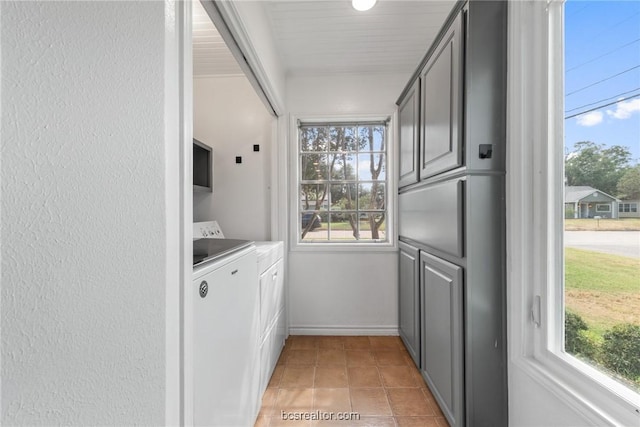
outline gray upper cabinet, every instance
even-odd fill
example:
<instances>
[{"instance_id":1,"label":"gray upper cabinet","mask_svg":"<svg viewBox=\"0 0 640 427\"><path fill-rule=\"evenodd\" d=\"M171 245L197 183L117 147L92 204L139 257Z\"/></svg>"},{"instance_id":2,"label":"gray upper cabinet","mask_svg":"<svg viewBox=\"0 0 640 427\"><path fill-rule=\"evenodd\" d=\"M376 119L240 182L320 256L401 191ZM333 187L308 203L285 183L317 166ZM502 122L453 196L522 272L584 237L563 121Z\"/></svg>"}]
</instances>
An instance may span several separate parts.
<instances>
[{"instance_id":1,"label":"gray upper cabinet","mask_svg":"<svg viewBox=\"0 0 640 427\"><path fill-rule=\"evenodd\" d=\"M419 129L420 82L418 78L415 82L401 102L398 109L399 131L399 151L400 155L399 164L399 180L398 185L401 187L418 182L418 151Z\"/></svg>"},{"instance_id":2,"label":"gray upper cabinet","mask_svg":"<svg viewBox=\"0 0 640 427\"><path fill-rule=\"evenodd\" d=\"M420 368L420 308L419 285L419 250L413 246L399 241L399 334L416 365Z\"/></svg>"},{"instance_id":3,"label":"gray upper cabinet","mask_svg":"<svg viewBox=\"0 0 640 427\"><path fill-rule=\"evenodd\" d=\"M419 179L424 179L455 168L462 165L462 134L460 130L462 122L462 76L461 67L463 62L461 45L462 39L462 14L460 13L446 32L432 55L427 62L421 76L422 85L421 142L419 151L420 159Z\"/></svg>"},{"instance_id":4,"label":"gray upper cabinet","mask_svg":"<svg viewBox=\"0 0 640 427\"><path fill-rule=\"evenodd\" d=\"M422 340L422 372L431 390L452 427L464 426L464 359L463 344L464 340L463 327L463 282L462 268L422 251L420 255L421 275L421 288L423 309Z\"/></svg>"}]
</instances>

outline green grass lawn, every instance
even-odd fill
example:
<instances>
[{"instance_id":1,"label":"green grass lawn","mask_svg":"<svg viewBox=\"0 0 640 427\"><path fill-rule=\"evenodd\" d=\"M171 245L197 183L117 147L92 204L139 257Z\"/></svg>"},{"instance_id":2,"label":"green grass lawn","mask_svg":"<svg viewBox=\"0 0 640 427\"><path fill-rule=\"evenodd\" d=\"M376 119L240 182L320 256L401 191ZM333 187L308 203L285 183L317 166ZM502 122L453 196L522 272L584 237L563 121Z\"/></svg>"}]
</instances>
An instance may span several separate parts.
<instances>
[{"instance_id":1,"label":"green grass lawn","mask_svg":"<svg viewBox=\"0 0 640 427\"><path fill-rule=\"evenodd\" d=\"M352 230L351 226L349 222L331 222L331 230L346 230L350 231ZM369 230L369 221L360 221L360 230ZM328 226L326 222L321 223L321 228L327 230ZM386 227L384 222L379 229L381 231L385 231Z\"/></svg>"},{"instance_id":2,"label":"green grass lawn","mask_svg":"<svg viewBox=\"0 0 640 427\"><path fill-rule=\"evenodd\" d=\"M565 230L568 231L640 231L640 218L624 218L620 219L565 219Z\"/></svg>"},{"instance_id":3,"label":"green grass lawn","mask_svg":"<svg viewBox=\"0 0 640 427\"><path fill-rule=\"evenodd\" d=\"M607 329L618 323L629 323L640 324L640 259L570 248L565 248L565 290L566 306L581 316L589 326L596 334L600 335Z\"/></svg>"}]
</instances>

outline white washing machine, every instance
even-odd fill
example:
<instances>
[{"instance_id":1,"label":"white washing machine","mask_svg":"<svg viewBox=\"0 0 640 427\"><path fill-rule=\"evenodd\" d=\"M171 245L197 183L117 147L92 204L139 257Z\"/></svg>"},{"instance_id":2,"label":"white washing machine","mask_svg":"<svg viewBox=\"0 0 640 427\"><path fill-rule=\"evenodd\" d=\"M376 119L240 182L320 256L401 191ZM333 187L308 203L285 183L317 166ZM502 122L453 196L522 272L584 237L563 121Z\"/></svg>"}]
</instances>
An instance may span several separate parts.
<instances>
[{"instance_id":1,"label":"white washing machine","mask_svg":"<svg viewBox=\"0 0 640 427\"><path fill-rule=\"evenodd\" d=\"M214 235L221 236L215 233L194 241L193 310L193 425L234 427L253 425L259 408L258 321L256 306L259 302L256 246L250 241L210 238ZM194 223L194 237L201 236L203 232ZM212 223L201 223L208 226Z\"/></svg>"}]
</instances>

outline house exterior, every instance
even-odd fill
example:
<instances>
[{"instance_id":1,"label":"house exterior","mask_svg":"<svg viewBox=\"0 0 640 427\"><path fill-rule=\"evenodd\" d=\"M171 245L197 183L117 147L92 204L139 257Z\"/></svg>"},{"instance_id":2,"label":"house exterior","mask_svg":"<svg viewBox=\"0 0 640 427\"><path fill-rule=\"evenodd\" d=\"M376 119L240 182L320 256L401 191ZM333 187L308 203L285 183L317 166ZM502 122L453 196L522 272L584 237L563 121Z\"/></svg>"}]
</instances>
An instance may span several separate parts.
<instances>
[{"instance_id":1,"label":"house exterior","mask_svg":"<svg viewBox=\"0 0 640 427\"><path fill-rule=\"evenodd\" d=\"M640 200L621 200L618 204L617 214L618 212L618 218L640 218L640 212L638 208L640 207Z\"/></svg>"},{"instance_id":2,"label":"house exterior","mask_svg":"<svg viewBox=\"0 0 640 427\"><path fill-rule=\"evenodd\" d=\"M601 191L589 186L566 186L564 199L565 201L565 218L592 218L596 217L607 218L618 218L618 203L621 201Z\"/></svg>"}]
</instances>

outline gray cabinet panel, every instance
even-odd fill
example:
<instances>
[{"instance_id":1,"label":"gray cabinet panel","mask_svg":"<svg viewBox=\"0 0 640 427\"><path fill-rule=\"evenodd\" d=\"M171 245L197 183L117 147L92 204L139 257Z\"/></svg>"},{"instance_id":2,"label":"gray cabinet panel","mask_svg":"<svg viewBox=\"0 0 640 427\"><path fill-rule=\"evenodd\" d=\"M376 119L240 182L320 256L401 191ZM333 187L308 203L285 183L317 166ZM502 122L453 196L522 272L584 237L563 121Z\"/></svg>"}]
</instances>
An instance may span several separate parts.
<instances>
[{"instance_id":1,"label":"gray cabinet panel","mask_svg":"<svg viewBox=\"0 0 640 427\"><path fill-rule=\"evenodd\" d=\"M463 361L463 279L462 268L422 251L420 256L421 274L422 311L422 371L429 386L451 426L464 426L464 404Z\"/></svg>"},{"instance_id":2,"label":"gray cabinet panel","mask_svg":"<svg viewBox=\"0 0 640 427\"><path fill-rule=\"evenodd\" d=\"M420 82L418 78L398 107L399 133L399 150L400 154L399 165L399 188L419 181L417 169L418 165L419 113L420 96L419 92Z\"/></svg>"},{"instance_id":3,"label":"gray cabinet panel","mask_svg":"<svg viewBox=\"0 0 640 427\"><path fill-rule=\"evenodd\" d=\"M462 257L464 252L463 247L463 229L464 211L463 207L464 189L464 181L459 178L414 189L399 195L399 236L407 237L417 242L442 251L457 257Z\"/></svg>"},{"instance_id":4,"label":"gray cabinet panel","mask_svg":"<svg viewBox=\"0 0 640 427\"><path fill-rule=\"evenodd\" d=\"M420 306L419 283L419 250L416 248L403 242L399 242L399 333L409 353L418 367L420 367Z\"/></svg>"},{"instance_id":5,"label":"gray cabinet panel","mask_svg":"<svg viewBox=\"0 0 640 427\"><path fill-rule=\"evenodd\" d=\"M423 179L462 165L461 133L459 129L462 119L462 110L461 47L462 19L460 14L445 34L433 55L427 62L421 77L422 83L422 126L420 152L420 178Z\"/></svg>"}]
</instances>

